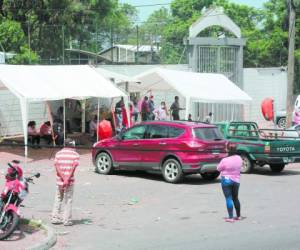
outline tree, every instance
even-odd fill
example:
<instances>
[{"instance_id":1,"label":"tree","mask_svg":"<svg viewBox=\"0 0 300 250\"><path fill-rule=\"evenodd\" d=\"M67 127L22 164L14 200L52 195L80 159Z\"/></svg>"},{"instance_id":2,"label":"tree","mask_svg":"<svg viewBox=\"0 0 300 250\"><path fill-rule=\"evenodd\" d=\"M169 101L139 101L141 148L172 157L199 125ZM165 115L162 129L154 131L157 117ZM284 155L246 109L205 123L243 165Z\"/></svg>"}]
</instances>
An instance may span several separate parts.
<instances>
[{"instance_id":1,"label":"tree","mask_svg":"<svg viewBox=\"0 0 300 250\"><path fill-rule=\"evenodd\" d=\"M116 27L129 25L129 15L134 13L134 9L129 5L120 5L117 0L83 0L79 1L75 0L42 0L38 1L30 0L2 0L0 3L0 20L3 19L14 21L20 24L24 33L26 40L29 44L28 49L34 50L41 58L54 59L56 63L62 63L64 60L64 51L71 44L76 48L97 52L107 43L107 39L104 38L112 25ZM103 34L102 38L99 33Z\"/></svg>"},{"instance_id":2,"label":"tree","mask_svg":"<svg viewBox=\"0 0 300 250\"><path fill-rule=\"evenodd\" d=\"M16 54L16 55L13 59L9 60L10 63L17 64L28 64L29 62L36 63L38 62L38 56L33 52L26 46L26 42L25 35L21 27L20 23L14 21L2 19L2 21L0 24L0 37L1 45L2 45L5 52L12 52Z\"/></svg>"}]
</instances>

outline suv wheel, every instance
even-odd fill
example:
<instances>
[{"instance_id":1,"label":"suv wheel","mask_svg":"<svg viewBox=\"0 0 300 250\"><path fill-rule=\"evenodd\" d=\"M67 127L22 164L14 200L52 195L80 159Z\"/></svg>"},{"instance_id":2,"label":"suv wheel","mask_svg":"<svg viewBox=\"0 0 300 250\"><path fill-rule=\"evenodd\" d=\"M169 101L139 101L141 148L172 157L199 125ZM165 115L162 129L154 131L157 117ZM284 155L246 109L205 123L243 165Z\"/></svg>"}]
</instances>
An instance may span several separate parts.
<instances>
[{"instance_id":1,"label":"suv wheel","mask_svg":"<svg viewBox=\"0 0 300 250\"><path fill-rule=\"evenodd\" d=\"M273 172L279 173L280 172L284 169L285 165L283 164L272 164L271 163L270 168L272 171Z\"/></svg>"},{"instance_id":2,"label":"suv wheel","mask_svg":"<svg viewBox=\"0 0 300 250\"><path fill-rule=\"evenodd\" d=\"M242 156L241 154L242 161L243 159L243 163L241 169L241 171L239 172L244 173L250 173L253 169L253 163L247 155L243 154Z\"/></svg>"},{"instance_id":3,"label":"suv wheel","mask_svg":"<svg viewBox=\"0 0 300 250\"><path fill-rule=\"evenodd\" d=\"M112 173L113 171L113 166L111 158L109 154L105 152L100 152L102 153L99 153L96 159L96 168L95 170L97 173L107 175Z\"/></svg>"},{"instance_id":4,"label":"suv wheel","mask_svg":"<svg viewBox=\"0 0 300 250\"><path fill-rule=\"evenodd\" d=\"M217 177L221 174L217 171L215 172L210 172L204 173L200 173L203 179L208 180L213 180L217 178L219 178Z\"/></svg>"},{"instance_id":5,"label":"suv wheel","mask_svg":"<svg viewBox=\"0 0 300 250\"><path fill-rule=\"evenodd\" d=\"M177 183L183 178L183 174L181 166L179 162L175 159L169 159L165 161L162 168L162 173L165 180L170 183Z\"/></svg>"}]
</instances>

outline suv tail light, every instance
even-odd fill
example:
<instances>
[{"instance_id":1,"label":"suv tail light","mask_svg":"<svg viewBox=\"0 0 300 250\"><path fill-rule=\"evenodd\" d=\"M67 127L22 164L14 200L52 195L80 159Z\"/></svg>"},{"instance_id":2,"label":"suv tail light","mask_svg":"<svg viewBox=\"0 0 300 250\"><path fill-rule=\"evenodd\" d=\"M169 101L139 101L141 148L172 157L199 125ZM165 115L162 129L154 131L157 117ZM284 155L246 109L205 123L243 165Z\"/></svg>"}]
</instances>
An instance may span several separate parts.
<instances>
[{"instance_id":1,"label":"suv tail light","mask_svg":"<svg viewBox=\"0 0 300 250\"><path fill-rule=\"evenodd\" d=\"M196 141L189 141L185 143L188 145L187 146L193 149L198 149L198 151L204 151L205 149L205 145Z\"/></svg>"},{"instance_id":2,"label":"suv tail light","mask_svg":"<svg viewBox=\"0 0 300 250\"><path fill-rule=\"evenodd\" d=\"M265 143L264 152L266 153L270 153L271 149L270 147L270 143L268 142Z\"/></svg>"}]
</instances>

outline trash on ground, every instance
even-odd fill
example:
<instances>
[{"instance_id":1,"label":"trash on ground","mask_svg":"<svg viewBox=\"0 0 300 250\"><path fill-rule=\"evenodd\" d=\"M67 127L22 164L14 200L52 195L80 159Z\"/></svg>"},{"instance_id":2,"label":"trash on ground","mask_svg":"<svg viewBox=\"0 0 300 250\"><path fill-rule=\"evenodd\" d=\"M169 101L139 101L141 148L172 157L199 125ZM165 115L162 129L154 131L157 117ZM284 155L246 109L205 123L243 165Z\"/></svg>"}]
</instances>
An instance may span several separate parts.
<instances>
[{"instance_id":1,"label":"trash on ground","mask_svg":"<svg viewBox=\"0 0 300 250\"><path fill-rule=\"evenodd\" d=\"M131 198L130 202L128 202L128 205L134 205L138 203L139 201L139 199L135 197Z\"/></svg>"}]
</instances>

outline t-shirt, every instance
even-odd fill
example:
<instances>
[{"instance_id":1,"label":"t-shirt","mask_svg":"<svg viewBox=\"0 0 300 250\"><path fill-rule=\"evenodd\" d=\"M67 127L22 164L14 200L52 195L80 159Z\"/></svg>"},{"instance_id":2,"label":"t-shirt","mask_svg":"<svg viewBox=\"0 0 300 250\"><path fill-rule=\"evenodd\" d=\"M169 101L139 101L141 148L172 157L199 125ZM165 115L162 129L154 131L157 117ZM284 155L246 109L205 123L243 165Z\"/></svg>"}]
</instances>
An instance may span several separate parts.
<instances>
[{"instance_id":1,"label":"t-shirt","mask_svg":"<svg viewBox=\"0 0 300 250\"><path fill-rule=\"evenodd\" d=\"M40 134L41 136L46 135L51 135L51 127L47 126L49 125L43 124L40 128Z\"/></svg>"},{"instance_id":2,"label":"t-shirt","mask_svg":"<svg viewBox=\"0 0 300 250\"><path fill-rule=\"evenodd\" d=\"M150 111L150 109L148 101L145 101L145 99L142 103L141 112L144 113L149 113Z\"/></svg>"},{"instance_id":3,"label":"t-shirt","mask_svg":"<svg viewBox=\"0 0 300 250\"><path fill-rule=\"evenodd\" d=\"M70 176L74 168L76 168L79 164L79 155L74 149L70 148L64 148L55 154L55 166L60 169L61 172L64 177L67 178ZM63 184L63 179L57 174L56 178L57 180L57 185L62 186ZM73 174L70 178L70 185L73 185L75 180Z\"/></svg>"},{"instance_id":4,"label":"t-shirt","mask_svg":"<svg viewBox=\"0 0 300 250\"><path fill-rule=\"evenodd\" d=\"M238 155L233 155L222 159L217 168L217 170L222 174L220 175L228 178L231 179L231 180L239 183L240 181L240 171L243 163L242 158Z\"/></svg>"},{"instance_id":5,"label":"t-shirt","mask_svg":"<svg viewBox=\"0 0 300 250\"><path fill-rule=\"evenodd\" d=\"M179 103L180 102L175 102L177 101L173 102L173 103L170 108L172 110L172 114L175 115L179 115L180 108Z\"/></svg>"}]
</instances>

